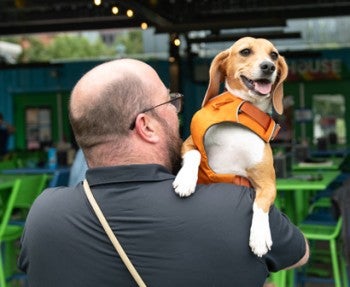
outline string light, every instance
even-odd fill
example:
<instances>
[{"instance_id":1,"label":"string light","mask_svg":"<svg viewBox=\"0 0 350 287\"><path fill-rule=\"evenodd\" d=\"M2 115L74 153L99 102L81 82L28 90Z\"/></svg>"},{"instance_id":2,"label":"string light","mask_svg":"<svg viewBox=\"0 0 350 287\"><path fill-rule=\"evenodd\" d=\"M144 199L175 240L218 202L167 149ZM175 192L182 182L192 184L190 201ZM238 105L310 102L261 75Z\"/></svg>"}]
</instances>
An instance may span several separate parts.
<instances>
[{"instance_id":1,"label":"string light","mask_svg":"<svg viewBox=\"0 0 350 287\"><path fill-rule=\"evenodd\" d=\"M132 18L134 14L133 10L129 9L126 11L126 15L131 18L131 16Z\"/></svg>"},{"instance_id":2,"label":"string light","mask_svg":"<svg viewBox=\"0 0 350 287\"><path fill-rule=\"evenodd\" d=\"M118 7L114 6L112 8L112 13L115 15L119 13L119 11Z\"/></svg>"},{"instance_id":3,"label":"string light","mask_svg":"<svg viewBox=\"0 0 350 287\"><path fill-rule=\"evenodd\" d=\"M142 22L141 25L141 29L146 30L148 28L148 24L146 22Z\"/></svg>"},{"instance_id":4,"label":"string light","mask_svg":"<svg viewBox=\"0 0 350 287\"><path fill-rule=\"evenodd\" d=\"M181 44L181 42L179 38L176 38L176 40L175 38L173 42L175 46L180 46Z\"/></svg>"},{"instance_id":5,"label":"string light","mask_svg":"<svg viewBox=\"0 0 350 287\"><path fill-rule=\"evenodd\" d=\"M94 0L94 4L97 6L100 6L102 2L102 0Z\"/></svg>"}]
</instances>

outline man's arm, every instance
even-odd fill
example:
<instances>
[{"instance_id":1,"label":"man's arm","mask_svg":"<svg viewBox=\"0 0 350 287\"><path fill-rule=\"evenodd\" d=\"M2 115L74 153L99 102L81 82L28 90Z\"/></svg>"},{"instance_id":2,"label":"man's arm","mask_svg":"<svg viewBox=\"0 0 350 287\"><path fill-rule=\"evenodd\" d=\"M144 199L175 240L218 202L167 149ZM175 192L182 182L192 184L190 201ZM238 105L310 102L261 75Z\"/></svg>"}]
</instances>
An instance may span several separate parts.
<instances>
[{"instance_id":1,"label":"man's arm","mask_svg":"<svg viewBox=\"0 0 350 287\"><path fill-rule=\"evenodd\" d=\"M271 250L267 254L267 258L270 267L270 271L275 272L284 269L289 269L298 267L304 265L309 260L309 245L307 240L299 228L291 222L285 214L281 213L279 209L273 206L270 211L269 217L270 221L272 239L273 243Z\"/></svg>"},{"instance_id":2,"label":"man's arm","mask_svg":"<svg viewBox=\"0 0 350 287\"><path fill-rule=\"evenodd\" d=\"M15 131L15 127L8 123L4 121L3 121L2 125L3 125L9 134L13 134Z\"/></svg>"},{"instance_id":3,"label":"man's arm","mask_svg":"<svg viewBox=\"0 0 350 287\"><path fill-rule=\"evenodd\" d=\"M302 265L306 264L309 258L309 245L307 240L305 238L306 250L304 256L296 263L284 269L286 270L302 266Z\"/></svg>"}]
</instances>

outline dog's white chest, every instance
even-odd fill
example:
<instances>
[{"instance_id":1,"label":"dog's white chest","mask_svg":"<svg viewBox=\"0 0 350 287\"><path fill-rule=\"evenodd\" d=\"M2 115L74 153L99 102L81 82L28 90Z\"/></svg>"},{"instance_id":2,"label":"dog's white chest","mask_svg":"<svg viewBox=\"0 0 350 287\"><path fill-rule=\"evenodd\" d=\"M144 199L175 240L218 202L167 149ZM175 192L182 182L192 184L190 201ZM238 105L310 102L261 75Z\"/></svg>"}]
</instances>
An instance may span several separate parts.
<instances>
[{"instance_id":1,"label":"dog's white chest","mask_svg":"<svg viewBox=\"0 0 350 287\"><path fill-rule=\"evenodd\" d=\"M231 173L243 176L246 176L246 169L262 161L265 142L257 135L248 129L233 123L220 123L209 128L205 135L204 144L208 156L209 166L217 173Z\"/></svg>"}]
</instances>

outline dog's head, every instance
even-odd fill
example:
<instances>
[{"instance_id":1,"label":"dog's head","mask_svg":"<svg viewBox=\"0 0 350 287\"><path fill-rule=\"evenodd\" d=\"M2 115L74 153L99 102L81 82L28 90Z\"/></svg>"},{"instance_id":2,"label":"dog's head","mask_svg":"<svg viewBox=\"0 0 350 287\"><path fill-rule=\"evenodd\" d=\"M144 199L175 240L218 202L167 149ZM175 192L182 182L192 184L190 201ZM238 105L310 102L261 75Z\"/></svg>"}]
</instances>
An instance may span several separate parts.
<instances>
[{"instance_id":1,"label":"dog's head","mask_svg":"<svg viewBox=\"0 0 350 287\"><path fill-rule=\"evenodd\" d=\"M274 109L277 113L282 114L283 110L283 106L282 102L283 96L283 82L286 78L288 73L288 67L283 57L278 52L271 42L265 39L259 39L248 37L244 37L235 42L230 48L220 53L213 59L209 73L210 78L208 87L202 106L212 98L218 95L221 83L225 81L227 90L239 97L256 105L267 109L271 102L271 96Z\"/></svg>"}]
</instances>

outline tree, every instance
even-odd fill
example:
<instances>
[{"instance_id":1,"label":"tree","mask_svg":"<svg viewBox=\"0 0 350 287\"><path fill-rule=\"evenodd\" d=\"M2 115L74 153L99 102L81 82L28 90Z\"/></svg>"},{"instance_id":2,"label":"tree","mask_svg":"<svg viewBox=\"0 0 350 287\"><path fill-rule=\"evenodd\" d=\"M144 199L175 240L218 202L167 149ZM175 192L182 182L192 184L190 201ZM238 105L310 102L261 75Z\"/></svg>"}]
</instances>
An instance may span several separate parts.
<instances>
[{"instance_id":1,"label":"tree","mask_svg":"<svg viewBox=\"0 0 350 287\"><path fill-rule=\"evenodd\" d=\"M138 30L131 30L118 37L116 37L115 44L116 47L121 46L125 47L123 53L128 54L139 54L144 52L143 47L142 32Z\"/></svg>"},{"instance_id":2,"label":"tree","mask_svg":"<svg viewBox=\"0 0 350 287\"><path fill-rule=\"evenodd\" d=\"M112 56L114 52L111 48L109 48L102 42L100 38L96 42L90 43L85 37L79 36L73 36L63 35L54 38L53 42L49 45L47 50L49 55L51 59L81 59L98 58L104 56Z\"/></svg>"},{"instance_id":3,"label":"tree","mask_svg":"<svg viewBox=\"0 0 350 287\"><path fill-rule=\"evenodd\" d=\"M33 36L17 38L12 37L5 39L11 42L21 44L23 48L23 52L19 57L18 62L22 62L26 63L31 62L47 62L51 60L62 59L87 59L112 56L116 53L112 48L108 47L102 42L100 38L93 42L88 41L88 39L79 35L73 35L61 34L53 37L48 41L43 41L39 36Z\"/></svg>"},{"instance_id":4,"label":"tree","mask_svg":"<svg viewBox=\"0 0 350 287\"><path fill-rule=\"evenodd\" d=\"M19 57L18 62L22 62L26 63L31 62L47 62L51 60L64 59L94 59L104 57L113 57L117 54L137 54L143 52L142 37L142 32L138 30L127 30L117 36L113 46L107 46L99 37L94 42L90 41L84 36L77 34L58 34L53 36L47 35L6 38L11 42L21 44L23 49L23 54Z\"/></svg>"}]
</instances>

